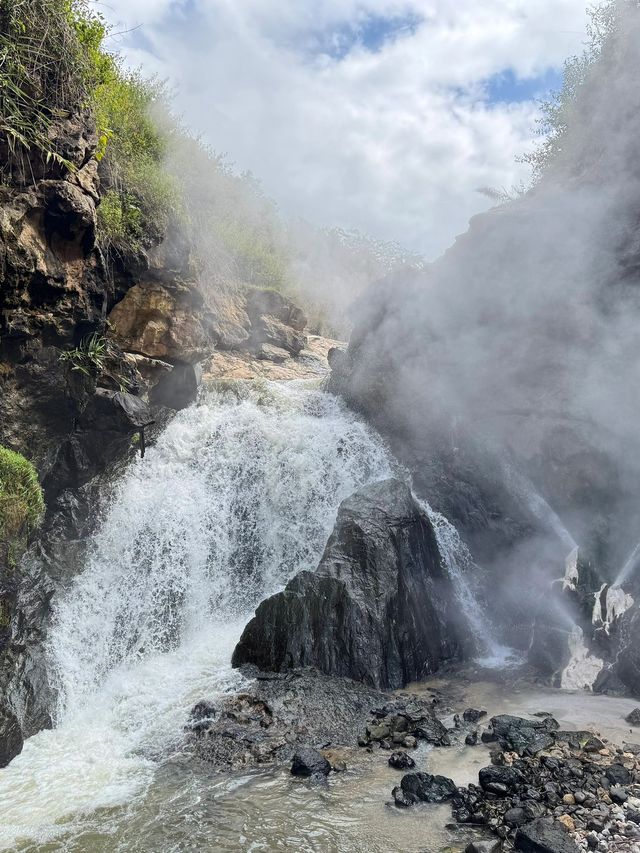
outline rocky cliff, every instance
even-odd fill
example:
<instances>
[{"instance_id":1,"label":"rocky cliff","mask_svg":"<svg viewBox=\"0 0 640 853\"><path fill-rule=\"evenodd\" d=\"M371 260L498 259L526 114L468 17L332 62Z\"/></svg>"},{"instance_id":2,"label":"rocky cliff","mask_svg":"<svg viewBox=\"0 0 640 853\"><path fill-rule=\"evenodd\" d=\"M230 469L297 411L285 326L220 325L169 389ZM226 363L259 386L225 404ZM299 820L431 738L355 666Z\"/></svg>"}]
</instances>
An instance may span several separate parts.
<instances>
[{"instance_id":1,"label":"rocky cliff","mask_svg":"<svg viewBox=\"0 0 640 853\"><path fill-rule=\"evenodd\" d=\"M264 670L278 672L309 665L327 674L347 677L380 688L398 688L435 672L442 664L460 658L470 642L464 639L467 627L443 563L431 523L405 484L391 479L363 489L342 503L333 532L317 570L301 572L287 584L285 590L264 601L246 628L233 656L233 665L253 664Z\"/></svg>"},{"instance_id":2,"label":"rocky cliff","mask_svg":"<svg viewBox=\"0 0 640 853\"><path fill-rule=\"evenodd\" d=\"M19 751L24 737L49 724L54 703L41 653L52 596L81 567L85 544L111 480L131 455L140 451L157 424L195 399L202 374L202 363L219 351L252 362L282 364L294 360L306 346L306 316L290 300L276 292L213 286L204 280L188 236L171 227L161 243L127 257L115 254L105 257L96 241L96 211L101 201L97 136L91 115L82 112L56 125L56 146L71 166L35 161L30 174L0 187L0 445L19 452L35 464L44 490L47 509L40 535L18 569L0 565L0 766Z\"/></svg>"}]
</instances>

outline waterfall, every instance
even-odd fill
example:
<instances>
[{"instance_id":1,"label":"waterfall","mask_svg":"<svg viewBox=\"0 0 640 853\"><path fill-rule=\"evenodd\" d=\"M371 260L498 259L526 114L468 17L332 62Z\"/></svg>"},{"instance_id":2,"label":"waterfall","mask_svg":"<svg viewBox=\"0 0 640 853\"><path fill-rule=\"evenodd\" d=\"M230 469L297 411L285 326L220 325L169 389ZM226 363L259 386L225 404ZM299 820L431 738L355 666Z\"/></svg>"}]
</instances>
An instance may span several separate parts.
<instances>
[{"instance_id":1,"label":"waterfall","mask_svg":"<svg viewBox=\"0 0 640 853\"><path fill-rule=\"evenodd\" d=\"M89 813L138 801L152 785L160 761L183 749L182 731L190 709L200 699L239 688L243 678L230 667L231 652L257 604L301 570L316 568L342 500L366 484L402 474L379 437L337 400L305 383L238 383L225 391L206 392L198 403L175 416L145 458L133 461L117 488L94 536L84 571L55 599L47 649L50 674L59 694L54 728L27 739L22 753L0 775L0 849L12 848L19 837L48 841L75 828ZM490 658L501 652L464 576L474 565L456 530L442 516L425 506L433 523L442 555L474 634Z\"/></svg>"},{"instance_id":2,"label":"waterfall","mask_svg":"<svg viewBox=\"0 0 640 853\"><path fill-rule=\"evenodd\" d=\"M241 677L230 668L230 655L245 623L260 600L283 586L294 573L317 565L342 500L367 483L393 476L394 468L382 441L335 398L296 383L271 383L206 394L198 404L178 414L144 458L134 461L121 482L95 536L86 568L56 600L47 650L52 676L60 691L55 728L28 739L22 752L0 775L0 849L22 836L43 838L69 828L68 822L56 828L55 822L99 808L121 805L140 795L151 783L158 759L181 747L181 733L191 707L198 699L237 687Z\"/></svg>"},{"instance_id":3,"label":"waterfall","mask_svg":"<svg viewBox=\"0 0 640 853\"><path fill-rule=\"evenodd\" d=\"M628 581L640 560L640 542L638 542L624 564L613 584L614 587L619 587Z\"/></svg>"},{"instance_id":4,"label":"waterfall","mask_svg":"<svg viewBox=\"0 0 640 853\"><path fill-rule=\"evenodd\" d=\"M498 643L494 636L493 628L472 590L469 579L479 574L471 554L455 528L443 515L433 510L427 502L420 501L433 526L440 552L454 587L458 601L474 634L474 638L481 656L478 662L482 665L490 668L500 666L515 655L513 650Z\"/></svg>"},{"instance_id":5,"label":"waterfall","mask_svg":"<svg viewBox=\"0 0 640 853\"><path fill-rule=\"evenodd\" d=\"M578 546L573 537L564 524L560 517L539 492L527 477L510 465L504 463L503 468L505 481L515 496L519 497L534 517L543 523L546 528L552 530L569 552L577 551Z\"/></svg>"}]
</instances>

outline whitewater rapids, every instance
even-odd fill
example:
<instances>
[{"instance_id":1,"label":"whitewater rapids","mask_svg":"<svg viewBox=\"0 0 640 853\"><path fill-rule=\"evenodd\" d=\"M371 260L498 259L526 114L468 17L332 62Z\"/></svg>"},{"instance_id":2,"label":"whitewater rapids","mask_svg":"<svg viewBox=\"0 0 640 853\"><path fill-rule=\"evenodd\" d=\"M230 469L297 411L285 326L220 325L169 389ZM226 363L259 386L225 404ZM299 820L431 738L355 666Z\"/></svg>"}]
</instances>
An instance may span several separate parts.
<instances>
[{"instance_id":1,"label":"whitewater rapids","mask_svg":"<svg viewBox=\"0 0 640 853\"><path fill-rule=\"evenodd\" d=\"M55 602L47 650L51 677L59 692L55 728L28 739L20 756L0 773L0 849L12 849L19 838L44 842L70 830L70 824L96 810L118 807L144 795L161 761L181 747L183 726L195 701L237 688L241 678L230 667L230 656L243 628L259 601L280 588L299 570L317 565L341 501L363 485L391 476L395 468L381 440L334 397L296 383L269 383L206 393L198 404L177 415L145 458L134 462L119 485L94 538L86 569Z\"/></svg>"}]
</instances>

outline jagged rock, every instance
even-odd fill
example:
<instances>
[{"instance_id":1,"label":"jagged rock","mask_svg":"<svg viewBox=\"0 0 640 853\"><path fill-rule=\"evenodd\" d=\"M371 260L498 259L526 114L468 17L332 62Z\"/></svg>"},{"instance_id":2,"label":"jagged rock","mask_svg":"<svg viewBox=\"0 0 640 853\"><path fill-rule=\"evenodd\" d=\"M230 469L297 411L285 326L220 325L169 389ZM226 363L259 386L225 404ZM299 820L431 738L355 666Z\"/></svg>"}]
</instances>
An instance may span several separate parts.
<instances>
[{"instance_id":1,"label":"jagged rock","mask_svg":"<svg viewBox=\"0 0 640 853\"><path fill-rule=\"evenodd\" d=\"M494 840L472 841L465 849L465 853L501 853L502 849L502 842L498 839L492 839Z\"/></svg>"},{"instance_id":2,"label":"jagged rock","mask_svg":"<svg viewBox=\"0 0 640 853\"><path fill-rule=\"evenodd\" d=\"M516 790L522 786L525 782L525 777L520 771L513 767L492 765L479 770L479 779L480 785L484 790L501 795L505 789L510 790Z\"/></svg>"},{"instance_id":3,"label":"jagged rock","mask_svg":"<svg viewBox=\"0 0 640 853\"><path fill-rule=\"evenodd\" d=\"M465 744L469 746L473 746L477 745L478 741L478 730L475 730L465 736Z\"/></svg>"},{"instance_id":4,"label":"jagged rock","mask_svg":"<svg viewBox=\"0 0 640 853\"><path fill-rule=\"evenodd\" d=\"M66 488L78 489L125 455L130 446L133 435L153 423L153 417L149 408L140 398L126 392L112 391L100 388L95 391L78 419L75 430L59 449L55 465L42 482L47 499L52 500Z\"/></svg>"},{"instance_id":5,"label":"jagged rock","mask_svg":"<svg viewBox=\"0 0 640 853\"><path fill-rule=\"evenodd\" d=\"M355 745L369 715L369 709L387 697L360 684L343 679L327 677L313 670L298 670L282 675L265 676L248 667L243 674L253 679L241 694L206 703L201 702L194 708L187 732L196 755L217 769L223 770L274 761L290 762L297 748L313 745Z\"/></svg>"},{"instance_id":6,"label":"jagged rock","mask_svg":"<svg viewBox=\"0 0 640 853\"><path fill-rule=\"evenodd\" d=\"M629 784L632 780L632 776L631 773L624 765L617 763L604 768L605 775L611 784L621 786Z\"/></svg>"},{"instance_id":7,"label":"jagged rock","mask_svg":"<svg viewBox=\"0 0 640 853\"><path fill-rule=\"evenodd\" d=\"M152 281L133 285L122 300L115 305L108 317L112 337L124 350L141 354L151 358L194 363L201 361L215 348L215 340L209 328L202 296L196 288L184 286L170 289L165 285Z\"/></svg>"},{"instance_id":8,"label":"jagged rock","mask_svg":"<svg viewBox=\"0 0 640 853\"><path fill-rule=\"evenodd\" d=\"M527 853L577 853L580 849L563 826L557 821L546 818L540 818L518 829L515 838L515 849Z\"/></svg>"},{"instance_id":9,"label":"jagged rock","mask_svg":"<svg viewBox=\"0 0 640 853\"><path fill-rule=\"evenodd\" d=\"M500 715L490 719L491 732L483 732L482 739L488 742L492 739L498 740L503 748L514 750L520 754L527 753L534 754L546 748L554 743L554 733L558 728L558 722L551 717L546 717L541 720L530 720L509 715Z\"/></svg>"},{"instance_id":10,"label":"jagged rock","mask_svg":"<svg viewBox=\"0 0 640 853\"><path fill-rule=\"evenodd\" d=\"M291 358L291 354L287 350L280 347L265 343L260 345L256 353L258 358L274 362L275 363L283 363Z\"/></svg>"},{"instance_id":11,"label":"jagged rock","mask_svg":"<svg viewBox=\"0 0 640 853\"><path fill-rule=\"evenodd\" d=\"M307 325L307 318L302 310L284 295L274 290L263 290L251 287L246 293L246 310L252 325L258 323L260 318L265 315L271 316L285 325L291 327L294 331L302 332Z\"/></svg>"},{"instance_id":12,"label":"jagged rock","mask_svg":"<svg viewBox=\"0 0 640 853\"><path fill-rule=\"evenodd\" d=\"M403 770L411 769L415 767L415 761L406 751L399 751L392 753L388 760L389 766L390 766L396 769Z\"/></svg>"},{"instance_id":13,"label":"jagged rock","mask_svg":"<svg viewBox=\"0 0 640 853\"><path fill-rule=\"evenodd\" d=\"M196 400L202 379L202 369L200 364L176 364L170 373L164 374L150 391L150 400L154 405L165 406L176 410L180 410L187 407Z\"/></svg>"},{"instance_id":14,"label":"jagged rock","mask_svg":"<svg viewBox=\"0 0 640 853\"><path fill-rule=\"evenodd\" d=\"M625 718L626 722L635 727L640 727L640 708L634 708Z\"/></svg>"},{"instance_id":15,"label":"jagged rock","mask_svg":"<svg viewBox=\"0 0 640 853\"><path fill-rule=\"evenodd\" d=\"M468 708L463 713L463 718L465 721L474 723L478 721L487 715L487 711L478 709Z\"/></svg>"},{"instance_id":16,"label":"jagged rock","mask_svg":"<svg viewBox=\"0 0 640 853\"><path fill-rule=\"evenodd\" d=\"M327 777L331 771L331 766L329 762L319 751L309 747L302 747L297 749L293 756L291 768L291 774L296 776L311 777Z\"/></svg>"},{"instance_id":17,"label":"jagged rock","mask_svg":"<svg viewBox=\"0 0 640 853\"><path fill-rule=\"evenodd\" d=\"M263 602L246 628L233 654L233 666L252 663L264 670L283 671L295 666L311 664L326 673L347 676L378 687L398 687L434 672L442 662L459 658L464 650L459 611L448 575L444 569L431 523L405 484L393 479L367 487L341 503L335 527L317 571L303 571L288 583L286 589Z\"/></svg>"},{"instance_id":18,"label":"jagged rock","mask_svg":"<svg viewBox=\"0 0 640 853\"><path fill-rule=\"evenodd\" d=\"M396 788L393 793L396 803L403 806L416 803L420 801L432 803L439 803L452 799L457 791L455 783L449 778L439 775L433 775L428 773L418 772L407 774L403 777L400 787L401 791L400 796L396 796Z\"/></svg>"},{"instance_id":19,"label":"jagged rock","mask_svg":"<svg viewBox=\"0 0 640 853\"><path fill-rule=\"evenodd\" d=\"M258 318L252 325L251 341L253 347L259 352L265 344L285 351L297 357L306 345L306 337L301 333L277 319L269 315L265 315Z\"/></svg>"},{"instance_id":20,"label":"jagged rock","mask_svg":"<svg viewBox=\"0 0 640 853\"><path fill-rule=\"evenodd\" d=\"M23 733L19 722L15 714L8 707L0 707L0 768L5 767L15 756L21 752L23 745Z\"/></svg>"}]
</instances>

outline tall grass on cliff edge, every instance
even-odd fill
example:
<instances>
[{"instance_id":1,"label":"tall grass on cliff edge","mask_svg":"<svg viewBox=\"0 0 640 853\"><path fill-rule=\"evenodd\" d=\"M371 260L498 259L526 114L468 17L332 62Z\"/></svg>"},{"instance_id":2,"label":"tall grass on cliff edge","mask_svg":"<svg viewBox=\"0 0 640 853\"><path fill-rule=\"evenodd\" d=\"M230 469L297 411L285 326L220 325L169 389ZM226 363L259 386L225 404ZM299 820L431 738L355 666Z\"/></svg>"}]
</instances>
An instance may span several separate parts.
<instances>
[{"instance_id":1,"label":"tall grass on cliff edge","mask_svg":"<svg viewBox=\"0 0 640 853\"><path fill-rule=\"evenodd\" d=\"M39 156L46 163L54 162L62 167L73 168L56 147L53 126L71 115L82 104L87 102L98 71L90 47L101 24L99 18L90 14L84 0L0 0L0 179L10 183L17 174L29 178L34 155Z\"/></svg>"}]
</instances>

